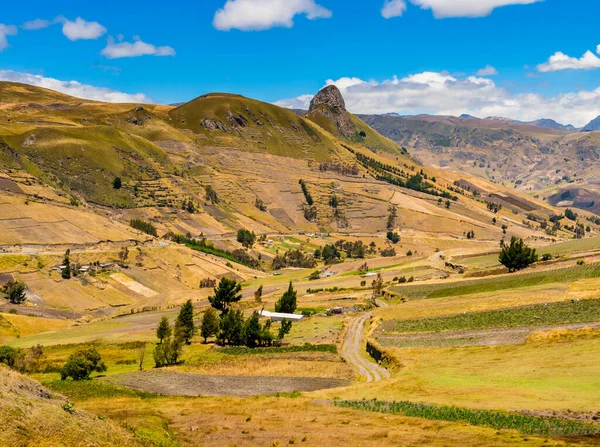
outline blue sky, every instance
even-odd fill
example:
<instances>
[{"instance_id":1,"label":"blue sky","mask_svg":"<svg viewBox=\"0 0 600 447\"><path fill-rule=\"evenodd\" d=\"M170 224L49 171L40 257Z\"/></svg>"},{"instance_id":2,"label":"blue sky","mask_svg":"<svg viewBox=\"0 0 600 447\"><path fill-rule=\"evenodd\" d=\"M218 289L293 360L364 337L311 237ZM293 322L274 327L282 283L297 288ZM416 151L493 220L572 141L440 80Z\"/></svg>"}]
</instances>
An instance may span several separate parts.
<instances>
[{"instance_id":1,"label":"blue sky","mask_svg":"<svg viewBox=\"0 0 600 447\"><path fill-rule=\"evenodd\" d=\"M123 2L111 0L100 2L31 0L25 8L17 2L4 5L0 18L0 78L34 83L92 99L179 102L212 91L232 92L283 105L305 107L311 95L327 83L336 83L343 91L351 111L370 113L384 112L501 115L527 120L548 117L580 126L600 114L600 65L597 26L600 4L593 0L371 0L228 0Z\"/></svg>"}]
</instances>

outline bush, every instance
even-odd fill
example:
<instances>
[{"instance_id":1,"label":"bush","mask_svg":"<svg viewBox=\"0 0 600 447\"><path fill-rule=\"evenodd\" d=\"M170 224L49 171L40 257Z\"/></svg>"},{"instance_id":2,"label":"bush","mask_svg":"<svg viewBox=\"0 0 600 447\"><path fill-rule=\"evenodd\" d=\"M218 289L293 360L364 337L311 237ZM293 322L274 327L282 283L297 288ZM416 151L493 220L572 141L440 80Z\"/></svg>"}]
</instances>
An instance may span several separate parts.
<instances>
[{"instance_id":1,"label":"bush","mask_svg":"<svg viewBox=\"0 0 600 447\"><path fill-rule=\"evenodd\" d=\"M543 262L544 261L548 261L552 259L552 255L548 253L544 253L546 254L543 254L541 258Z\"/></svg>"},{"instance_id":2,"label":"bush","mask_svg":"<svg viewBox=\"0 0 600 447\"><path fill-rule=\"evenodd\" d=\"M312 281L320 279L320 272L317 270L311 273L308 278L310 282L311 281Z\"/></svg>"},{"instance_id":3,"label":"bush","mask_svg":"<svg viewBox=\"0 0 600 447\"><path fill-rule=\"evenodd\" d=\"M314 257L309 256L298 249L293 249L288 251L282 256L278 255L273 259L272 264L272 270L278 270L284 268L290 267L303 268L314 268L317 263Z\"/></svg>"},{"instance_id":4,"label":"bush","mask_svg":"<svg viewBox=\"0 0 600 447\"><path fill-rule=\"evenodd\" d=\"M70 356L60 372L63 381L70 377L74 380L89 380L91 372L105 372L107 369L98 352L95 348L90 348L86 349L81 349L70 355Z\"/></svg>"},{"instance_id":5,"label":"bush","mask_svg":"<svg viewBox=\"0 0 600 447\"><path fill-rule=\"evenodd\" d=\"M383 249L381 252L381 256L386 257L392 257L397 255L396 250L392 247L388 247L390 248Z\"/></svg>"},{"instance_id":6,"label":"bush","mask_svg":"<svg viewBox=\"0 0 600 447\"><path fill-rule=\"evenodd\" d=\"M116 191L117 190L121 189L122 185L122 181L120 177L115 177L113 181L113 187Z\"/></svg>"},{"instance_id":7,"label":"bush","mask_svg":"<svg viewBox=\"0 0 600 447\"><path fill-rule=\"evenodd\" d=\"M12 347L8 346L0 346L0 363L3 363L12 368L14 366L19 354L18 350Z\"/></svg>"}]
</instances>

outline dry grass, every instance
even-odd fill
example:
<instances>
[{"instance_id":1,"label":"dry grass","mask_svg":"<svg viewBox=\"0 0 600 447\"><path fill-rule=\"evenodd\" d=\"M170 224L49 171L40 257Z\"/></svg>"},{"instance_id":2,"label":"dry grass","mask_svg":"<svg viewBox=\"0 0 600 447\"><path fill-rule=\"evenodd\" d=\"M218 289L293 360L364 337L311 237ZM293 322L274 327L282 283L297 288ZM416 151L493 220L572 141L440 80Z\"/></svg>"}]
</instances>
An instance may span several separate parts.
<instances>
[{"instance_id":1,"label":"dry grass","mask_svg":"<svg viewBox=\"0 0 600 447\"><path fill-rule=\"evenodd\" d=\"M86 445L91 446L140 446L133 434L113 422L101 420L96 416L75 406L72 410L67 411L67 401L62 396L54 395L43 388L36 382L0 366L0 427L0 446L38 446L42 447Z\"/></svg>"},{"instance_id":2,"label":"dry grass","mask_svg":"<svg viewBox=\"0 0 600 447\"><path fill-rule=\"evenodd\" d=\"M462 447L522 445L527 440L527 445L566 445L560 441L540 439L509 431L500 432L486 428L469 426L462 423L439 422L393 415L376 414L339 408L305 399L273 398L258 397L246 399L226 398L203 398L199 399L163 398L148 400L124 398L107 401L100 399L84 401L81 405L93 411L98 411L117 420L126 420L134 427L152 417L156 418L158 413L174 431L176 440L183 446L263 446L267 447L291 445L316 446L338 445L359 446L401 445L406 446L443 446L458 445Z\"/></svg>"}]
</instances>

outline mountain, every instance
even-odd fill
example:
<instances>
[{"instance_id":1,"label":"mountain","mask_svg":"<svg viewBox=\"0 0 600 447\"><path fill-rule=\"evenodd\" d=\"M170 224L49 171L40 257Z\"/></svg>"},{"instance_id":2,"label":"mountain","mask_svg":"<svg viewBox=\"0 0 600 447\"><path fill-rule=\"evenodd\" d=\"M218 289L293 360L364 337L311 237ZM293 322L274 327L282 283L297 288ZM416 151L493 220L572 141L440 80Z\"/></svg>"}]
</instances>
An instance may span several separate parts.
<instances>
[{"instance_id":1,"label":"mountain","mask_svg":"<svg viewBox=\"0 0 600 447\"><path fill-rule=\"evenodd\" d=\"M479 119L474 116L467 114L461 114L459 117L459 118L464 119Z\"/></svg>"},{"instance_id":2,"label":"mountain","mask_svg":"<svg viewBox=\"0 0 600 447\"><path fill-rule=\"evenodd\" d=\"M391 139L403 147L409 148L412 155L424 165L465 172L486 178L496 183L546 198L565 188L572 188L576 178L578 186L595 192L598 182L598 161L600 157L600 137L593 133L566 132L527 123L517 123L504 118L464 119L448 116L435 116L427 115L396 117L385 115L358 115L368 124L381 134Z\"/></svg>"},{"instance_id":3,"label":"mountain","mask_svg":"<svg viewBox=\"0 0 600 447\"><path fill-rule=\"evenodd\" d=\"M591 132L600 130L600 116L598 116L598 117L589 122L582 130L582 132Z\"/></svg>"},{"instance_id":4,"label":"mountain","mask_svg":"<svg viewBox=\"0 0 600 447\"><path fill-rule=\"evenodd\" d=\"M0 97L4 112L0 118L0 189L19 193L44 202L44 206L70 206L81 212L101 213L102 217L128 224L131 217L152 220L161 234L171 231L196 235L223 235L247 228L259 233L306 231L384 231L389 198L404 208L401 225L421 231L438 230L462 233L466 216L473 216L460 206L444 211L437 205L437 196L456 196L454 183L477 185L479 197L504 194L514 202L532 200L466 173L458 174L419 165L412 156L420 154L420 144L415 145L416 152L410 154L397 143L381 135L368 124L346 110L344 100L337 87L328 87L316 95L306 116L302 117L289 110L238 95L219 93L203 95L177 107L156 105L112 104L83 100L21 84L0 83ZM438 181L422 189L399 189L417 172L422 172L421 179L434 178ZM483 208L474 220L496 239L500 237L499 229L490 224L491 219ZM424 224L414 206L440 217L435 226ZM306 182L314 200L314 209L308 210L298 180ZM541 214L551 214L553 209L534 201L525 207L539 209ZM478 209L483 206L467 192L461 199ZM31 206L20 208L21 217L40 221L30 213ZM419 120L385 116L389 120L421 125ZM81 216L71 218L79 232L87 230L77 222L87 221ZM334 193L341 204L335 210L327 203ZM14 240L39 243L33 236ZM31 195L32 184L36 186L39 199ZM191 201L194 213L183 210ZM81 241L97 240L82 234ZM218 196L210 200L208 190ZM117 177L122 187L114 187Z\"/></svg>"},{"instance_id":5,"label":"mountain","mask_svg":"<svg viewBox=\"0 0 600 447\"><path fill-rule=\"evenodd\" d=\"M576 129L572 124L564 125L559 123L554 120L550 119L543 118L532 122L528 122L524 124L529 124L550 129L560 130L565 131L576 131Z\"/></svg>"}]
</instances>

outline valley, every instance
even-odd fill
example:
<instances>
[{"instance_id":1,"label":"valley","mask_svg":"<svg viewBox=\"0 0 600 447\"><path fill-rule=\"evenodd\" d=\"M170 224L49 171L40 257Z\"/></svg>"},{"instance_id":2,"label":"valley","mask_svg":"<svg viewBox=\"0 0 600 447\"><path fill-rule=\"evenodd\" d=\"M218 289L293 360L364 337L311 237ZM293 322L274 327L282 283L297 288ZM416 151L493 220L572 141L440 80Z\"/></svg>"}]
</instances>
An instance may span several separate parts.
<instances>
[{"instance_id":1,"label":"valley","mask_svg":"<svg viewBox=\"0 0 600 447\"><path fill-rule=\"evenodd\" d=\"M238 95L211 93L176 106L107 103L84 100L24 84L0 82L0 320L0 399L1 445L73 445L76 439L88 445L161 446L224 446L331 445L332 430L339 445L597 445L600 434L600 311L600 219L596 206L579 206L583 194L595 194L596 132L583 133L468 118L356 116L347 111L341 92L331 85L317 94L305 115ZM83 380L64 376L66 364L84 350L98 352L103 362ZM519 242L536 256L516 256L521 264L511 264L502 256ZM184 318L196 328L186 341L179 325ZM169 332L161 337L157 330L166 319ZM211 311L218 328L208 332Z\"/></svg>"}]
</instances>

